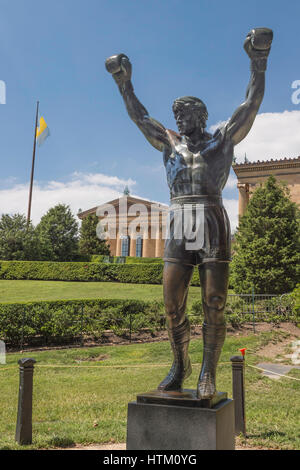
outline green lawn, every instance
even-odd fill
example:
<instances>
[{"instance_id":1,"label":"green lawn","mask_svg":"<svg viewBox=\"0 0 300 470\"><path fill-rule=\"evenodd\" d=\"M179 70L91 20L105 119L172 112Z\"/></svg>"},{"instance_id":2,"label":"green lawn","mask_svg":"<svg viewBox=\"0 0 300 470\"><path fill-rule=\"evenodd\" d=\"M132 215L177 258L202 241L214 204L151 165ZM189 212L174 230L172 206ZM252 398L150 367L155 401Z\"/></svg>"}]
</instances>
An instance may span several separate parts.
<instances>
[{"instance_id":1,"label":"green lawn","mask_svg":"<svg viewBox=\"0 0 300 470\"><path fill-rule=\"evenodd\" d=\"M14 439L17 409L18 387L18 373L17 360L21 357L34 357L37 361L34 377L33 429L33 445L26 447L31 449L67 446L77 443L83 444L108 442L112 439L118 442L126 442L126 419L128 402L134 400L137 393L148 391L155 388L168 370L171 359L169 342L122 346L59 350L7 355L7 365L0 365L1 397L2 404L0 408L0 449L17 449ZM260 375L259 371L246 367L246 412L248 439L248 445L285 449L300 449L299 427L299 382L286 379L274 381ZM227 391L231 397L231 365L227 363L232 355L236 355L240 347L247 347L252 353L247 356L248 364L255 364L262 360L255 354L258 347L271 341L278 341L283 337L283 333L275 331L254 336L240 337L227 337L218 369L218 390ZM202 356L202 344L200 340L192 340L190 348L192 363L199 363ZM192 375L185 384L187 388L195 388L200 366L194 365ZM300 379L300 370L289 373Z\"/></svg>"},{"instance_id":2,"label":"green lawn","mask_svg":"<svg viewBox=\"0 0 300 470\"><path fill-rule=\"evenodd\" d=\"M0 280L0 302L11 302L30 301L67 299L98 298L135 299L148 301L163 300L163 289L162 285L152 285L130 284L103 282L73 282L51 281L5 280ZM191 286L189 294L189 304L196 300L200 300L200 288Z\"/></svg>"}]
</instances>

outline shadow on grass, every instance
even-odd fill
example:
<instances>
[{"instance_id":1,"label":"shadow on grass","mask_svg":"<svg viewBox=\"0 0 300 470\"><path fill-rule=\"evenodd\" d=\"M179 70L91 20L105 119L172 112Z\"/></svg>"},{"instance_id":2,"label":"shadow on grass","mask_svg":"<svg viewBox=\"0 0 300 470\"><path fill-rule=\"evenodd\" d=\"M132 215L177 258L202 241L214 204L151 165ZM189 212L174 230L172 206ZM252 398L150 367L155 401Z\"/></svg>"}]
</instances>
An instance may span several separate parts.
<instances>
[{"instance_id":1,"label":"shadow on grass","mask_svg":"<svg viewBox=\"0 0 300 470\"><path fill-rule=\"evenodd\" d=\"M63 448L66 447L74 447L76 444L73 440L66 437L62 437L56 436L54 437L48 441L48 443L50 446Z\"/></svg>"}]
</instances>

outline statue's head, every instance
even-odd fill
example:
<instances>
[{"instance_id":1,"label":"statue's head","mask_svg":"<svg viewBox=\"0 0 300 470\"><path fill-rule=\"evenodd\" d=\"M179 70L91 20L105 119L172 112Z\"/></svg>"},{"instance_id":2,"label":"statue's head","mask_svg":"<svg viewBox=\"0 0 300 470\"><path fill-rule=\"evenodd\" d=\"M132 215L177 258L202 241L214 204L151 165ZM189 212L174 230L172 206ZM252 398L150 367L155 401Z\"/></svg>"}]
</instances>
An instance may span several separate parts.
<instances>
[{"instance_id":1,"label":"statue's head","mask_svg":"<svg viewBox=\"0 0 300 470\"><path fill-rule=\"evenodd\" d=\"M179 131L181 135L190 135L196 128L200 128L205 129L208 116L207 108L203 101L198 98L190 96L186 96L184 97L178 98L174 101L173 106L173 110Z\"/></svg>"}]
</instances>

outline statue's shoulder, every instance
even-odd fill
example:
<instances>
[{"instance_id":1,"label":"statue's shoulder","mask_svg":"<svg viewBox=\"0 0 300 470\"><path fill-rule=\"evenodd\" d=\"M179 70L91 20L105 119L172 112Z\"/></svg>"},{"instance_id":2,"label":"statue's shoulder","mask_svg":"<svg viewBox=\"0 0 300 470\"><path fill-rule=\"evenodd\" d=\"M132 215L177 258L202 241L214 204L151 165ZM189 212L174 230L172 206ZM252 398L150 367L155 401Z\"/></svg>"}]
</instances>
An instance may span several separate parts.
<instances>
[{"instance_id":1,"label":"statue's shoulder","mask_svg":"<svg viewBox=\"0 0 300 470\"><path fill-rule=\"evenodd\" d=\"M168 137L168 139L172 147L173 147L182 142L182 138L179 133L176 132L172 130L168 129L166 129L166 133Z\"/></svg>"},{"instance_id":2,"label":"statue's shoulder","mask_svg":"<svg viewBox=\"0 0 300 470\"><path fill-rule=\"evenodd\" d=\"M227 127L226 128L227 123L227 121L225 124L223 123L219 126L211 136L211 140L213 140L220 143L221 142L225 139Z\"/></svg>"}]
</instances>

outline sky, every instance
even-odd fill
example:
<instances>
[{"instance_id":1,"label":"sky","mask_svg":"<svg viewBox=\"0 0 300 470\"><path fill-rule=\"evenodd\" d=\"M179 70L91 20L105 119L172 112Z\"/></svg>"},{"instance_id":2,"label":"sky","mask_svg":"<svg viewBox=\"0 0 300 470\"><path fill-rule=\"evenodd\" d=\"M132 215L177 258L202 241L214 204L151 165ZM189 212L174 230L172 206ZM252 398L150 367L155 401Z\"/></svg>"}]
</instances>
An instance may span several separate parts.
<instances>
[{"instance_id":1,"label":"sky","mask_svg":"<svg viewBox=\"0 0 300 470\"><path fill-rule=\"evenodd\" d=\"M0 0L0 31L1 83L6 85L6 104L0 104L1 160L0 189L0 213L27 213L36 102L40 100L40 110L50 129L51 135L37 151L32 206L32 220L36 224L48 209L58 203L69 204L75 214L80 209L85 210L118 197L128 184L131 194L168 204L169 194L161 154L150 145L128 116L116 85L104 66L105 59L113 54L126 53L134 66L132 79L136 94L152 116L169 128L176 130L171 104L177 96L192 95L201 98L206 104L209 112L208 129L212 129L219 123L227 120L244 99L250 76L249 59L243 49L244 39L251 28L265 26L274 30L274 40L269 58L264 99L252 129L244 141L235 148L236 161L243 162L245 154L250 161L297 157L300 152L300 100L292 84L300 78L300 39L299 32L300 2L296 0L254 0L250 2L210 0L53 0L49 3L36 0ZM223 196L233 230L237 223L238 195L235 176L232 171Z\"/></svg>"}]
</instances>

